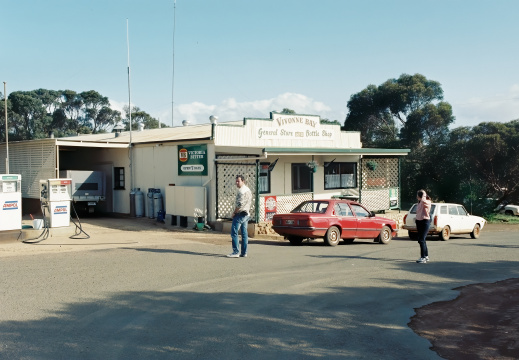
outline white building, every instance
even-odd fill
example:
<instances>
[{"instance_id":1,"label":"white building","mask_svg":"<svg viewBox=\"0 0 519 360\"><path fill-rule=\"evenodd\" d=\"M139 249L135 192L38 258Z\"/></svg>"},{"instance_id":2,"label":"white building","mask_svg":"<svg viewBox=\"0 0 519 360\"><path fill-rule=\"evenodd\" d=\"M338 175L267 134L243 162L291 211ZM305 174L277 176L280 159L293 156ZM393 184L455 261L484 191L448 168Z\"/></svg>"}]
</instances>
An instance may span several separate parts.
<instances>
[{"instance_id":1,"label":"white building","mask_svg":"<svg viewBox=\"0 0 519 360\"><path fill-rule=\"evenodd\" d=\"M164 196L166 214L178 216L203 217L210 223L226 219L232 211L236 192L235 175L244 175L254 197L251 220L258 223L267 219L275 212L288 212L303 200L343 196L357 199L373 211L400 207L400 181L399 158L409 153L409 149L380 149L362 148L359 132L343 132L338 124L322 124L319 115L289 115L272 112L268 119L246 118L242 121L166 128L128 132L85 135L9 143L10 173L22 174L22 193L25 208L35 207L39 201L39 179L58 178L60 170L99 170L105 173L108 190L101 211L130 214L130 190L139 187L144 193L150 188L159 189ZM5 144L0 144L0 158L5 158ZM5 173L4 165L0 161L0 173Z\"/></svg>"}]
</instances>

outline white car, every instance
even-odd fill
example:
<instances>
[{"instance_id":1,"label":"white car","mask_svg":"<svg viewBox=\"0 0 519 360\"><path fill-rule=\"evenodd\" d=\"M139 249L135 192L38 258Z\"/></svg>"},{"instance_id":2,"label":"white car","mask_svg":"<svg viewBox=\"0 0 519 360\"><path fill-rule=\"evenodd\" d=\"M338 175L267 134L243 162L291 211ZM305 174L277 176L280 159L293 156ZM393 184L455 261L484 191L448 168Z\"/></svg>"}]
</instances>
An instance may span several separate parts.
<instances>
[{"instance_id":1,"label":"white car","mask_svg":"<svg viewBox=\"0 0 519 360\"><path fill-rule=\"evenodd\" d=\"M512 204L503 206L501 205L496 208L496 211L503 213L507 215L514 215L518 216L519 214L519 206L517 205L510 205Z\"/></svg>"},{"instance_id":2,"label":"white car","mask_svg":"<svg viewBox=\"0 0 519 360\"><path fill-rule=\"evenodd\" d=\"M452 234L469 234L473 239L477 239L486 222L484 218L477 216L470 215L466 210L463 205L448 203L432 203L430 212L431 218L431 224L429 230L429 234L435 234L439 235L440 239L445 241L449 239ZM416 240L418 236L415 219L416 215L416 210L417 204L414 204L407 215L405 215L403 228L407 230L411 239Z\"/></svg>"}]
</instances>

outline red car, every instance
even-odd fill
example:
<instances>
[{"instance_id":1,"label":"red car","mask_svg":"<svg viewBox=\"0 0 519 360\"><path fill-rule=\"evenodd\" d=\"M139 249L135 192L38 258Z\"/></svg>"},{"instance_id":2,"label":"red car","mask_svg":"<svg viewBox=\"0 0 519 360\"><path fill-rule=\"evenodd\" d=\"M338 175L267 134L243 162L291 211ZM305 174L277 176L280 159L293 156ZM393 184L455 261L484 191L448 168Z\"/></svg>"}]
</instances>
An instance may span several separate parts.
<instances>
[{"instance_id":1,"label":"red car","mask_svg":"<svg viewBox=\"0 0 519 360\"><path fill-rule=\"evenodd\" d=\"M397 225L394 220L376 216L359 203L348 200L333 200L320 200L304 201L288 214L276 214L273 218L272 227L274 231L288 239L292 245L300 245L305 238L324 238L326 245L336 246L342 238L346 243L350 243L357 239L373 239L382 244L388 244L397 231Z\"/></svg>"}]
</instances>

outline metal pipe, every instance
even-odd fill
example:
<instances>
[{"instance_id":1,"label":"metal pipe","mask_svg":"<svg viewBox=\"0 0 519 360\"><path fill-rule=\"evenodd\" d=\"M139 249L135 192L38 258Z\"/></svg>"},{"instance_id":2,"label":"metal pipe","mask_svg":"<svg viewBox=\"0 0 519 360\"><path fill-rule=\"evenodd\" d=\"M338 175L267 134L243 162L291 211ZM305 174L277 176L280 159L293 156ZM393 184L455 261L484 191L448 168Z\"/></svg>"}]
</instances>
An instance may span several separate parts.
<instances>
[{"instance_id":1,"label":"metal pipe","mask_svg":"<svg viewBox=\"0 0 519 360\"><path fill-rule=\"evenodd\" d=\"M6 166L6 174L9 174L9 155L8 134L8 125L7 104L7 98L6 83L5 81L3 82L4 86L4 96L5 116L5 132L6 152L6 160L5 158Z\"/></svg>"}]
</instances>

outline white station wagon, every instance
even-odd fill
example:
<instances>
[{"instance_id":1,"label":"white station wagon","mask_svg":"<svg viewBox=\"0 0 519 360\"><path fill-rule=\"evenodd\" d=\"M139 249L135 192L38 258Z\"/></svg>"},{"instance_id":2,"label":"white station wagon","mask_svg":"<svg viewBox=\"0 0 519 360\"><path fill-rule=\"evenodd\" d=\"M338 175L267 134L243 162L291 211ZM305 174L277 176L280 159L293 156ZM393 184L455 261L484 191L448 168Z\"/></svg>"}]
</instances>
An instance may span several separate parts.
<instances>
[{"instance_id":1,"label":"white station wagon","mask_svg":"<svg viewBox=\"0 0 519 360\"><path fill-rule=\"evenodd\" d=\"M470 215L466 210L463 205L447 203L431 203L431 224L429 230L429 235L434 234L439 235L440 239L445 241L449 239L452 234L469 234L473 239L477 239L486 222L484 218L477 216ZM407 215L405 215L403 228L407 230L411 239L416 240L418 236L415 220L417 204L414 204Z\"/></svg>"}]
</instances>

